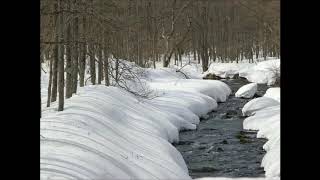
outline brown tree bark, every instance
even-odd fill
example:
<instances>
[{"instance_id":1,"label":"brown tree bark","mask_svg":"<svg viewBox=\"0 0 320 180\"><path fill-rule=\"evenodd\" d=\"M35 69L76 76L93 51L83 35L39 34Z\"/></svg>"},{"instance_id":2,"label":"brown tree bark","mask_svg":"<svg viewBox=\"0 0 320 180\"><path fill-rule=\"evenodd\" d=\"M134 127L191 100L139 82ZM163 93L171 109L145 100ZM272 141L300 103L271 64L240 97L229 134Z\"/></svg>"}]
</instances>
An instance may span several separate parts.
<instances>
[{"instance_id":1,"label":"brown tree bark","mask_svg":"<svg viewBox=\"0 0 320 180\"><path fill-rule=\"evenodd\" d=\"M58 62L59 60L58 55L58 51L59 45L57 45L59 44L55 45L53 52L53 57L52 62L53 60L52 64L53 66L52 73L52 85L51 98L51 102L55 102L57 98L57 94L58 80Z\"/></svg>"},{"instance_id":2,"label":"brown tree bark","mask_svg":"<svg viewBox=\"0 0 320 180\"><path fill-rule=\"evenodd\" d=\"M66 53L66 69L65 67L66 73L66 83L65 81L66 89L66 98L70 98L72 95L72 68L73 70L72 61L72 56L71 51L72 45L70 42L72 37L71 36L71 25L72 24L68 23L66 29L66 36L65 38L67 42L65 49L66 49L65 55ZM68 0L67 5L68 6L67 9L68 10L70 11L70 0Z\"/></svg>"},{"instance_id":3,"label":"brown tree bark","mask_svg":"<svg viewBox=\"0 0 320 180\"><path fill-rule=\"evenodd\" d=\"M101 82L103 78L103 64L102 53L102 49L100 45L97 50L98 50L98 84L101 84Z\"/></svg>"},{"instance_id":4,"label":"brown tree bark","mask_svg":"<svg viewBox=\"0 0 320 180\"><path fill-rule=\"evenodd\" d=\"M52 59L48 62L50 63L49 68L49 74L50 72L49 77L48 89L47 102L47 107L50 107L51 97L52 80L53 73L52 71L53 67L52 69L53 65L52 66L53 62L53 59Z\"/></svg>"},{"instance_id":5,"label":"brown tree bark","mask_svg":"<svg viewBox=\"0 0 320 180\"><path fill-rule=\"evenodd\" d=\"M109 76L109 67L108 54L106 42L105 41L104 50L104 54L103 52L104 58L104 64L103 62L104 66L105 80L105 85L108 86L110 85Z\"/></svg>"},{"instance_id":6,"label":"brown tree bark","mask_svg":"<svg viewBox=\"0 0 320 180\"><path fill-rule=\"evenodd\" d=\"M77 42L79 38L79 18L77 17L75 17L73 24L73 38L74 42L73 51L73 58L72 63L73 61L72 76L72 93L76 93L77 92L78 80L79 58L79 43ZM77 2L77 0L74 0L74 4L78 3Z\"/></svg>"},{"instance_id":7,"label":"brown tree bark","mask_svg":"<svg viewBox=\"0 0 320 180\"><path fill-rule=\"evenodd\" d=\"M95 60L94 49L93 44L92 46L90 42L89 45L89 56L90 60L89 58L90 68L90 76L92 85L95 85L96 83L96 69Z\"/></svg>"},{"instance_id":8,"label":"brown tree bark","mask_svg":"<svg viewBox=\"0 0 320 180\"><path fill-rule=\"evenodd\" d=\"M64 44L60 43L62 44L59 44L58 55L59 53L58 64L58 90L59 96L58 107L58 111L63 111L64 107ZM59 24L58 24L60 28L59 29L59 38L62 43L64 39L64 21L63 4L63 0L59 0L59 9L62 10L59 14Z\"/></svg>"}]
</instances>

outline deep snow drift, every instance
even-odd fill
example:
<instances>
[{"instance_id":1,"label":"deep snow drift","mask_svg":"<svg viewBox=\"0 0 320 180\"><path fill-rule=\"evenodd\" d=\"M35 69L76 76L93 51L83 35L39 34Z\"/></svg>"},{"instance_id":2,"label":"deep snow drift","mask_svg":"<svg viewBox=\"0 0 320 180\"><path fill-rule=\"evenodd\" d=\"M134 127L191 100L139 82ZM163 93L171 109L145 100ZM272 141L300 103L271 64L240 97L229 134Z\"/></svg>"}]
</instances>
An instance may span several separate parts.
<instances>
[{"instance_id":1,"label":"deep snow drift","mask_svg":"<svg viewBox=\"0 0 320 180\"><path fill-rule=\"evenodd\" d=\"M65 100L65 111L57 112L57 103L52 103L50 108L45 108L47 92L48 74L42 72L41 93L43 108L40 133L40 141L41 153L40 157L41 173L41 179L105 179L190 179L186 165L181 155L170 143L179 140L178 131L184 129L195 129L200 117L205 115L217 107L217 102L224 102L232 91L224 82L212 80L202 80L201 67L198 63L195 67L192 63L180 70L184 73L175 72L180 67L153 69L146 69L144 78L140 81L153 91L152 99L141 99L119 88L101 85L79 88L79 92L71 98ZM280 131L279 126L280 118L277 114L280 108L275 101L280 102L280 90L270 88L262 100L255 99L243 109L244 115L254 115L246 119L244 124L245 128L260 130L257 137L265 137L270 140L263 146L268 152L262 163L265 168L267 177L280 176L280 169L279 165L280 157ZM234 72L228 67L227 63L219 63L227 75L240 72L240 76L247 77L253 81L273 83L268 68L254 67L254 64L246 65L237 64L244 68L235 68ZM262 80L256 80L249 75L256 72ZM220 180L232 178L201 178ZM185 75L187 75L191 79L185 79ZM262 179L260 178L244 178L248 179ZM130 84L135 88L134 84Z\"/></svg>"},{"instance_id":2,"label":"deep snow drift","mask_svg":"<svg viewBox=\"0 0 320 180\"><path fill-rule=\"evenodd\" d=\"M280 75L280 59L272 59L274 60L269 60L256 63L212 63L209 67L208 71L204 72L204 76L208 74L209 73L214 73L214 74L223 78L227 78L227 77L231 78L238 73L240 77L245 77L248 81L258 83L260 84L265 83L269 85L270 85L274 84L276 80L276 76Z\"/></svg>"},{"instance_id":3,"label":"deep snow drift","mask_svg":"<svg viewBox=\"0 0 320 180\"><path fill-rule=\"evenodd\" d=\"M151 99L139 99L126 91L115 87L107 87L103 85L89 86L79 88L79 92L71 98L65 100L65 111L57 112L57 103L52 103L51 107L43 109L42 116L40 120L40 143L41 153L40 157L41 173L41 179L146 179L190 179L186 165L180 153L170 144L179 140L178 131L184 129L195 129L199 121L199 116L203 116L217 107L217 102L226 100L231 91L227 85L219 81L208 81L192 79L182 79L178 73L170 73L172 77L164 75L167 71L149 69L148 84L152 90L156 91L157 96ZM43 99L46 97L44 89ZM44 81L41 87L45 87Z\"/></svg>"},{"instance_id":4,"label":"deep snow drift","mask_svg":"<svg viewBox=\"0 0 320 180\"><path fill-rule=\"evenodd\" d=\"M267 138L268 140L266 144L263 147L267 152L262 161L262 165L266 172L266 177L280 177L280 103L278 100L280 96L280 87L279 90L271 89L271 87L263 97L257 98L250 101L243 107L242 111L244 115L249 115L250 117L246 118L243 123L244 129L258 130L257 138Z\"/></svg>"},{"instance_id":5,"label":"deep snow drift","mask_svg":"<svg viewBox=\"0 0 320 180\"><path fill-rule=\"evenodd\" d=\"M257 91L257 85L258 87L257 83L250 83L248 84L247 84L238 89L239 90L235 93L235 97L244 98L252 98L255 94Z\"/></svg>"},{"instance_id":6,"label":"deep snow drift","mask_svg":"<svg viewBox=\"0 0 320 180\"><path fill-rule=\"evenodd\" d=\"M278 101L279 103L280 101L280 88L269 88L266 92L264 96L267 97L273 98L274 99Z\"/></svg>"}]
</instances>

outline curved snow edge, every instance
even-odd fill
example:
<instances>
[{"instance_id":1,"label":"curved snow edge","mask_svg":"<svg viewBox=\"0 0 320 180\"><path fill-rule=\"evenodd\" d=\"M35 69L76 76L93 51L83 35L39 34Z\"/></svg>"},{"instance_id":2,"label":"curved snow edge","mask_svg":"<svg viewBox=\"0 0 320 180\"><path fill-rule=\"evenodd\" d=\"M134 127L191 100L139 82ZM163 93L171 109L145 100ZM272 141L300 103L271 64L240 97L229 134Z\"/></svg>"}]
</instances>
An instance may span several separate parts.
<instances>
[{"instance_id":1,"label":"curved snow edge","mask_svg":"<svg viewBox=\"0 0 320 180\"><path fill-rule=\"evenodd\" d=\"M277 101L265 95L264 97L254 99L250 101L243 107L242 111L244 115L248 115L251 117L246 118L243 123L244 129L254 130L258 130L257 138L267 138L268 140L263 147L267 152L263 158L261 166L264 167L266 173L266 177L280 177L280 103Z\"/></svg>"},{"instance_id":2,"label":"curved snow edge","mask_svg":"<svg viewBox=\"0 0 320 180\"><path fill-rule=\"evenodd\" d=\"M217 102L226 100L231 91L227 85L221 82L215 81L191 80L182 80L162 89L163 95L153 99L142 102L132 95L122 89L100 85L83 87L79 89L79 93L65 101L65 110L61 112L56 112L57 104L53 103L51 107L44 110L40 122L40 129L41 139L40 144L41 152L40 156L41 178L46 179L50 178L55 179L131 179L191 179L186 165L180 153L170 143L179 141L179 130L186 129L195 129L200 117L217 108Z\"/></svg>"}]
</instances>

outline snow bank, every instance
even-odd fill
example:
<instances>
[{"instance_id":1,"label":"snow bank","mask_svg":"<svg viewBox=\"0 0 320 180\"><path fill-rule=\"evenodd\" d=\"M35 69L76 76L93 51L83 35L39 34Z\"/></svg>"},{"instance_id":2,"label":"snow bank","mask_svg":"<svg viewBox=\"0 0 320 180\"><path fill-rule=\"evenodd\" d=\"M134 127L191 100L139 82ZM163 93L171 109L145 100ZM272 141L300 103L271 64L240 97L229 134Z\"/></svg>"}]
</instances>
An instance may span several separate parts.
<instances>
[{"instance_id":1,"label":"snow bank","mask_svg":"<svg viewBox=\"0 0 320 180\"><path fill-rule=\"evenodd\" d=\"M167 82L168 83L158 82L152 82L148 85L153 89L159 91L178 90L182 90L186 92L184 93L191 92L195 92L204 94L214 99L218 102L224 102L231 93L231 89L224 83L220 81L214 80L207 80L187 79L179 79L179 80Z\"/></svg>"},{"instance_id":2,"label":"snow bank","mask_svg":"<svg viewBox=\"0 0 320 180\"><path fill-rule=\"evenodd\" d=\"M140 99L122 89L114 87L107 87L103 85L87 86L78 89L78 93L65 101L65 111L57 112L57 102L52 103L50 108L43 108L42 117L40 121L40 153L41 179L162 179L190 179L186 165L180 153L170 144L179 140L179 130L186 129L195 129L200 117L217 108L217 102L225 101L231 92L230 88L225 83L218 81L208 81L192 79L184 79L172 69L168 68L164 70L148 70L149 76L144 80L158 95L151 99ZM43 97L47 96L44 91Z\"/></svg>"},{"instance_id":3,"label":"snow bank","mask_svg":"<svg viewBox=\"0 0 320 180\"><path fill-rule=\"evenodd\" d=\"M243 125L245 129L258 130L257 138L267 138L268 140L266 144L263 147L267 152L263 159L261 164L264 168L266 172L266 177L280 177L280 103L272 98L266 97L260 97L262 98L257 98L250 101L246 104L242 110L244 115L254 115L245 119Z\"/></svg>"},{"instance_id":4,"label":"snow bank","mask_svg":"<svg viewBox=\"0 0 320 180\"><path fill-rule=\"evenodd\" d=\"M184 74L189 78L194 79L202 79L202 71L203 73L202 69L202 65L194 62L186 63L188 62L183 62L183 66L182 67L174 65L171 65L170 67L175 69L178 70Z\"/></svg>"},{"instance_id":5,"label":"snow bank","mask_svg":"<svg viewBox=\"0 0 320 180\"><path fill-rule=\"evenodd\" d=\"M175 116L162 112L149 104L145 104L140 102L130 94L118 88L99 86L83 87L78 96L72 97L66 105L64 111L53 114L49 114L41 119L41 134L44 138L41 139L41 169L42 175L48 174L52 175L57 173L61 176L67 175L76 178L93 179L118 178L116 179L143 178L184 178L188 179L187 168L180 154L169 142L173 142L178 140L178 128L187 126L188 123L183 121Z\"/></svg>"},{"instance_id":6,"label":"snow bank","mask_svg":"<svg viewBox=\"0 0 320 180\"><path fill-rule=\"evenodd\" d=\"M245 62L247 63L213 63L209 65L208 71L205 72L205 75L209 73L213 73L218 76L222 78L228 78L226 77L233 78L234 75L240 73L238 72L243 72L249 71L247 70L251 68L256 64L249 63Z\"/></svg>"},{"instance_id":7,"label":"snow bank","mask_svg":"<svg viewBox=\"0 0 320 180\"><path fill-rule=\"evenodd\" d=\"M151 82L154 81L166 82L168 81L181 79L185 79L184 75L180 73L177 73L175 69L169 68L162 68L154 69L148 68L146 69L145 70L146 76L146 80Z\"/></svg>"},{"instance_id":8,"label":"snow bank","mask_svg":"<svg viewBox=\"0 0 320 180\"><path fill-rule=\"evenodd\" d=\"M280 88L269 88L266 92L264 96L267 97L277 100L279 103L280 101Z\"/></svg>"},{"instance_id":9,"label":"snow bank","mask_svg":"<svg viewBox=\"0 0 320 180\"><path fill-rule=\"evenodd\" d=\"M235 93L235 97L244 98L252 98L255 94L257 91L257 83L249 83L251 84L247 84L239 88L237 92Z\"/></svg>"},{"instance_id":10,"label":"snow bank","mask_svg":"<svg viewBox=\"0 0 320 180\"><path fill-rule=\"evenodd\" d=\"M197 117L201 117L205 115L212 110L217 108L217 101L208 96L200 93L194 92L181 91L177 90L172 90L174 91L168 91L163 93L162 95L151 100L151 104L155 105L161 109L170 112L177 114L184 118L184 120L186 120L190 122L198 124L198 119L200 118L195 118L195 114ZM192 116L189 112L193 112Z\"/></svg>"},{"instance_id":11,"label":"snow bank","mask_svg":"<svg viewBox=\"0 0 320 180\"><path fill-rule=\"evenodd\" d=\"M213 63L209 66L208 71L205 72L203 76L207 75L209 73L213 73L218 76L224 78L228 78L226 77L232 78L235 74L239 74L240 77L245 77L248 81L253 82L260 84L264 84L265 83L269 85L270 85L274 84L276 80L276 76L279 75L280 77L280 59L274 59L272 60L268 60L256 63L246 63L248 62L240 63Z\"/></svg>"},{"instance_id":12,"label":"snow bank","mask_svg":"<svg viewBox=\"0 0 320 180\"><path fill-rule=\"evenodd\" d=\"M248 116L254 115L255 112L259 110L263 109L267 107L274 106L276 106L280 104L279 102L271 98L267 97L260 97L252 100L245 104L245 105L242 109L242 111L243 115Z\"/></svg>"}]
</instances>

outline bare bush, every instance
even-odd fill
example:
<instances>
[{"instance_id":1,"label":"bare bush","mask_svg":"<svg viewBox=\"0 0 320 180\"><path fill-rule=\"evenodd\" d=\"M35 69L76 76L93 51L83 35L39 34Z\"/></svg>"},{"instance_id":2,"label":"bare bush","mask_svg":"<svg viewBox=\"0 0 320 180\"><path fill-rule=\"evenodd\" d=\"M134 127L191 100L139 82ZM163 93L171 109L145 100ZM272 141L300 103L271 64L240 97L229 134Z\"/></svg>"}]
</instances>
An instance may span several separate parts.
<instances>
[{"instance_id":1,"label":"bare bush","mask_svg":"<svg viewBox=\"0 0 320 180\"><path fill-rule=\"evenodd\" d=\"M139 97L148 98L150 98L152 91L148 86L147 84L142 78L146 76L145 73L145 69L140 67L134 63L132 63L114 58L110 58L110 69L109 73L111 80L111 85L114 86L122 88L135 95Z\"/></svg>"},{"instance_id":2,"label":"bare bush","mask_svg":"<svg viewBox=\"0 0 320 180\"><path fill-rule=\"evenodd\" d=\"M277 86L280 87L280 66L279 66L275 63L273 63L268 69L271 73L272 71L272 79L276 80L272 83L273 86Z\"/></svg>"}]
</instances>

